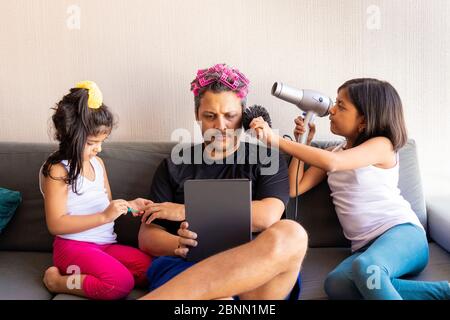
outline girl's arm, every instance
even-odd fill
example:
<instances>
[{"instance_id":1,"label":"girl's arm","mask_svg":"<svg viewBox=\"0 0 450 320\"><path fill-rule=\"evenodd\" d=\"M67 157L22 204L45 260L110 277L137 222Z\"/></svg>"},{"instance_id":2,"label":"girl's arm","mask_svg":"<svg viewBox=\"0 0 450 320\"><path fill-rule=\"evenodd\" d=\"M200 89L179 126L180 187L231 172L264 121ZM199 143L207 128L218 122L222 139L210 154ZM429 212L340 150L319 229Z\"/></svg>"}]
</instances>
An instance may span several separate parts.
<instances>
[{"instance_id":1,"label":"girl's arm","mask_svg":"<svg viewBox=\"0 0 450 320\"><path fill-rule=\"evenodd\" d=\"M255 129L259 139L266 142L268 144L277 146L283 151L313 166L329 172L348 170L374 165L384 168L392 167L395 163L393 146L389 139L385 137L378 137L372 138L357 146L341 152L333 152L297 143L275 135L273 131L261 116L252 120L250 124L250 128Z\"/></svg>"},{"instance_id":2,"label":"girl's arm","mask_svg":"<svg viewBox=\"0 0 450 320\"><path fill-rule=\"evenodd\" d=\"M50 177L44 177L43 189L45 196L45 210L47 226L51 234L56 235L60 235L80 232L99 226L108 222L108 217L102 213L97 213L89 215L84 215L80 216L74 215L67 215L67 195L68 185L61 180L57 180ZM67 172L61 164L56 164L51 167L50 176L57 178L62 178L66 176Z\"/></svg>"},{"instance_id":3,"label":"girl's arm","mask_svg":"<svg viewBox=\"0 0 450 320\"><path fill-rule=\"evenodd\" d=\"M298 176L298 190L296 190L296 186L297 182L296 178L297 174L297 168L299 161L298 159L293 157L290 164L289 169L290 198L294 198L308 191L320 183L326 176L326 171L313 166L309 168L304 173L304 162L300 160L300 166Z\"/></svg>"},{"instance_id":4,"label":"girl's arm","mask_svg":"<svg viewBox=\"0 0 450 320\"><path fill-rule=\"evenodd\" d=\"M308 191L314 187L323 180L326 176L326 172L323 170L312 166L304 173L304 163L293 156L289 168L289 171L290 197L293 198ZM295 124L294 133L295 140L298 141L299 137L304 134L306 131L303 117L299 116L294 121ZM310 145L314 136L316 129L315 125L312 122L308 124L309 126L309 130L306 144ZM298 181L297 178L297 170L298 172Z\"/></svg>"},{"instance_id":5,"label":"girl's arm","mask_svg":"<svg viewBox=\"0 0 450 320\"><path fill-rule=\"evenodd\" d=\"M370 139L358 146L341 152L333 152L293 142L280 137L278 143L281 150L313 166L330 172L354 169L371 165L377 165L381 167L391 167L393 164L394 156L392 144L389 139L382 137L377 137Z\"/></svg>"}]
</instances>

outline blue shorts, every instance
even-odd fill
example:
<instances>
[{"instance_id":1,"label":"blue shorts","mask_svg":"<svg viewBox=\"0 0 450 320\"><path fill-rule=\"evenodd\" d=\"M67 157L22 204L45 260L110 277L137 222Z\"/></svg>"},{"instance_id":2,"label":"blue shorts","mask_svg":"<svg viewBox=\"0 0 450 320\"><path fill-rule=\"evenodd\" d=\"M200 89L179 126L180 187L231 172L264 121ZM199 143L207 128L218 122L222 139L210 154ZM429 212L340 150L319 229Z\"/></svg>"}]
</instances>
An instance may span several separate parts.
<instances>
[{"instance_id":1,"label":"blue shorts","mask_svg":"<svg viewBox=\"0 0 450 320\"><path fill-rule=\"evenodd\" d=\"M149 291L152 291L161 286L182 272L189 268L195 264L195 262L190 262L178 257L164 256L163 257L159 257L152 261L152 265L150 267L147 272L147 277L149 281ZM300 295L301 281L301 277L299 272L296 283L290 293L285 300L298 300ZM239 299L238 297L234 297L235 299Z\"/></svg>"}]
</instances>

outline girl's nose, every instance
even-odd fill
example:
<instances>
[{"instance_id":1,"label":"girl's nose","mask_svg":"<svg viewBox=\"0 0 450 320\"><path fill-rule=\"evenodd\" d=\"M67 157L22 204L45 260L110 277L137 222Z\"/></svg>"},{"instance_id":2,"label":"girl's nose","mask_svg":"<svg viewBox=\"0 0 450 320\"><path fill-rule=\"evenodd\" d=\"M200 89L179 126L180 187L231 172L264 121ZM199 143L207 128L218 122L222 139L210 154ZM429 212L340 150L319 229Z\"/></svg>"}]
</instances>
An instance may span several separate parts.
<instances>
[{"instance_id":1,"label":"girl's nose","mask_svg":"<svg viewBox=\"0 0 450 320\"><path fill-rule=\"evenodd\" d=\"M335 113L335 105L334 105L330 108L329 113L332 115L336 114Z\"/></svg>"},{"instance_id":2,"label":"girl's nose","mask_svg":"<svg viewBox=\"0 0 450 320\"><path fill-rule=\"evenodd\" d=\"M102 147L103 146L100 145L96 146L94 150L98 153L100 153L102 151Z\"/></svg>"}]
</instances>

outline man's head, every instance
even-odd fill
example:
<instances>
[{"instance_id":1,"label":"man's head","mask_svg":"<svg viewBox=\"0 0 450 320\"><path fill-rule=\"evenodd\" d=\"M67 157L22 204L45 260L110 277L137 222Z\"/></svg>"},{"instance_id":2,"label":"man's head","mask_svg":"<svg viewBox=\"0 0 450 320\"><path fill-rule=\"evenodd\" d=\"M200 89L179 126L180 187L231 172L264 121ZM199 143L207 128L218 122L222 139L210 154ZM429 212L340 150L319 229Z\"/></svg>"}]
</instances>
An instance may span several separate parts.
<instances>
[{"instance_id":1,"label":"man's head","mask_svg":"<svg viewBox=\"0 0 450 320\"><path fill-rule=\"evenodd\" d=\"M196 77L191 83L191 90L194 94L196 120L200 122L203 137L206 145L213 144L213 148L218 151L225 152L234 148L238 142L239 139L237 130L241 128L242 124L242 112L246 105L246 99L249 81L245 76L236 69L231 68L225 64L218 64L210 68L199 70Z\"/></svg>"}]
</instances>

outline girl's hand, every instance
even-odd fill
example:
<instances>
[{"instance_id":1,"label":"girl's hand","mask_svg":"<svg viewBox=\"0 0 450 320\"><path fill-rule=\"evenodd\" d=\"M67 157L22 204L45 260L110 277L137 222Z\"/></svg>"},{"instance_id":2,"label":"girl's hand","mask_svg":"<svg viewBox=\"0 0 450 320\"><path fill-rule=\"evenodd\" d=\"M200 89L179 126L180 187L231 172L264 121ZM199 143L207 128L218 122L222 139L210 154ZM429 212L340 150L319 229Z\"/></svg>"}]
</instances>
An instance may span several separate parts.
<instances>
[{"instance_id":1,"label":"girl's hand","mask_svg":"<svg viewBox=\"0 0 450 320\"><path fill-rule=\"evenodd\" d=\"M178 231L179 239L179 243L178 248L174 250L175 255L185 258L186 258L187 255L189 251L189 247L195 247L198 245L197 238L197 234L193 232L188 230L189 227L188 222L185 221L181 223L180 228Z\"/></svg>"},{"instance_id":2,"label":"girl's hand","mask_svg":"<svg viewBox=\"0 0 450 320\"><path fill-rule=\"evenodd\" d=\"M250 124L250 128L254 130L255 130L258 139L259 139L268 145L276 145L278 144L279 136L276 135L270 127L268 123L264 121L262 117L258 117L253 119Z\"/></svg>"},{"instance_id":3,"label":"girl's hand","mask_svg":"<svg viewBox=\"0 0 450 320\"><path fill-rule=\"evenodd\" d=\"M170 202L166 202L162 203L151 203L145 207L145 212L142 217L141 222L143 223L150 224L153 220L158 219L162 219L174 221L181 221L185 220L185 207L183 204L179 204Z\"/></svg>"},{"instance_id":4,"label":"girl's hand","mask_svg":"<svg viewBox=\"0 0 450 320\"><path fill-rule=\"evenodd\" d=\"M135 213L133 212L132 214L134 217L141 216L144 214L145 210L148 205L153 204L154 203L150 200L145 199L141 198L138 198L131 201L128 201L129 204L132 209L140 211L138 212L140 213Z\"/></svg>"},{"instance_id":5,"label":"girl's hand","mask_svg":"<svg viewBox=\"0 0 450 320\"><path fill-rule=\"evenodd\" d=\"M294 120L294 121L296 125L294 129L294 135L297 142L299 137L299 136L305 133L306 130L304 124L304 118L300 116ZM314 123L310 122L309 125L309 131L307 139L307 145L310 145L314 136L316 131L316 127Z\"/></svg>"},{"instance_id":6,"label":"girl's hand","mask_svg":"<svg viewBox=\"0 0 450 320\"><path fill-rule=\"evenodd\" d=\"M126 215L129 205L127 201L120 199L116 200L112 200L109 205L103 212L105 216L105 223L107 223L115 221L118 217L122 215Z\"/></svg>"}]
</instances>

